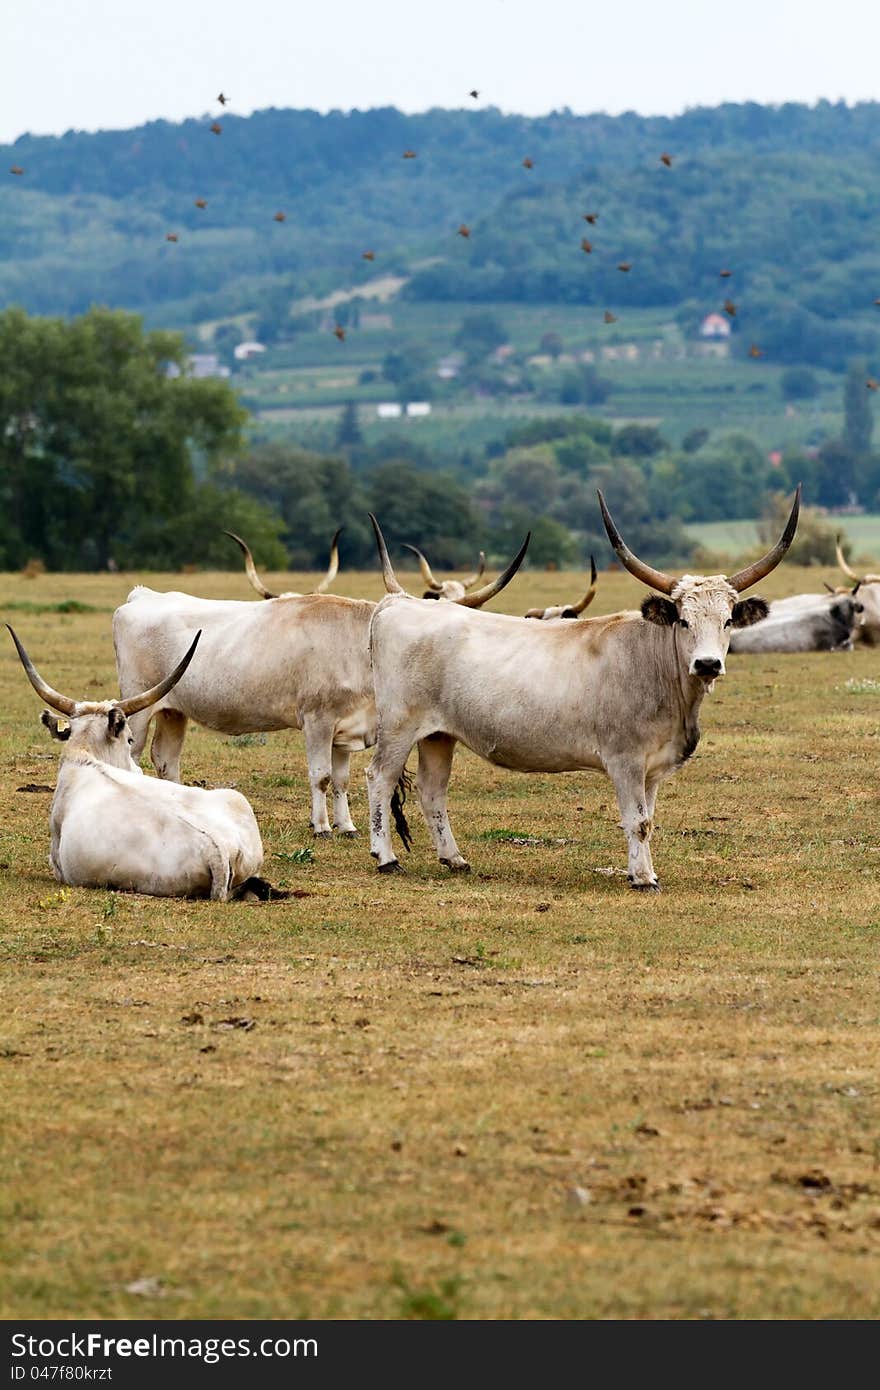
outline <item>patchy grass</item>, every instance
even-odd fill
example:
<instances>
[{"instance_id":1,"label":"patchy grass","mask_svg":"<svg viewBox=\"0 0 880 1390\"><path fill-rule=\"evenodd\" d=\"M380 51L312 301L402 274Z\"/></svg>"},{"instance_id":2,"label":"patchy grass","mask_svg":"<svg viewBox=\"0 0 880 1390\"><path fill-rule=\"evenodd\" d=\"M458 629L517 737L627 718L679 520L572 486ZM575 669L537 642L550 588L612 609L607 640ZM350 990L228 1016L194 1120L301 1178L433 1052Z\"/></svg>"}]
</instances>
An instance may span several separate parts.
<instances>
[{"instance_id":1,"label":"patchy grass","mask_svg":"<svg viewBox=\"0 0 880 1390\"><path fill-rule=\"evenodd\" d=\"M48 797L22 794L15 787L54 782L54 747L38 723L40 707L8 642L0 652L0 974L6 987L0 1023L0 1316L23 1318L436 1318L876 1318L880 1313L880 1152L875 1059L880 1038L877 776L880 733L872 701L849 700L843 683L880 680L880 652L734 658L703 712L703 740L693 760L660 794L654 854L665 892L647 898L627 890L624 844L609 782L598 776L513 776L460 752L451 781L451 818L473 874L453 877L437 865L418 817L405 877L377 876L364 839L315 842L301 896L280 903L220 905L59 888L47 869ZM0 617L28 586L51 607L18 629L43 676L64 692L96 699L116 689L108 615L51 611L75 586L83 601L107 610L123 599L135 576L0 577ZM237 785L255 804L270 867L308 843L308 789L300 735L274 734L246 746L193 727L183 755L186 779ZM500 606L512 612L566 597L583 576L535 573L516 581ZM151 586L247 599L243 577L147 576ZM638 603L641 591L626 575L601 574L597 612ZM761 589L769 598L816 587L833 573L786 568ZM363 757L354 759L353 815L366 832ZM337 590L376 597L376 576L342 574Z\"/></svg>"}]
</instances>

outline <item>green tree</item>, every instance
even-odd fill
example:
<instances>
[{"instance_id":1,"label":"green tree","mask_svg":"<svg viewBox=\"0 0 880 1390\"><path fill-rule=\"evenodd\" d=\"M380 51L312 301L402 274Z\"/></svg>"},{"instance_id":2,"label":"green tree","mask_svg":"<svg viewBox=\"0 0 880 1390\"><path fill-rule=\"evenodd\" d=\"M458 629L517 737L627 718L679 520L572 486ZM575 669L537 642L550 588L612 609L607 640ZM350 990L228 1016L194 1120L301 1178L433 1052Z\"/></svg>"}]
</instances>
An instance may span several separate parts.
<instances>
[{"instance_id":1,"label":"green tree","mask_svg":"<svg viewBox=\"0 0 880 1390\"><path fill-rule=\"evenodd\" d=\"M349 401L343 409L336 435L336 446L341 449L352 448L362 443L363 437L358 420L357 407L353 401Z\"/></svg>"},{"instance_id":2,"label":"green tree","mask_svg":"<svg viewBox=\"0 0 880 1390\"><path fill-rule=\"evenodd\" d=\"M490 311L467 313L454 337L454 344L463 353L470 366L483 361L493 350L507 342L507 332L500 318Z\"/></svg>"},{"instance_id":3,"label":"green tree","mask_svg":"<svg viewBox=\"0 0 880 1390\"><path fill-rule=\"evenodd\" d=\"M870 454L873 428L873 415L870 398L865 382L869 375L866 362L860 361L851 364L847 372L844 388L844 406L845 418L843 442L858 464ZM854 485L858 479L853 479Z\"/></svg>"}]
</instances>

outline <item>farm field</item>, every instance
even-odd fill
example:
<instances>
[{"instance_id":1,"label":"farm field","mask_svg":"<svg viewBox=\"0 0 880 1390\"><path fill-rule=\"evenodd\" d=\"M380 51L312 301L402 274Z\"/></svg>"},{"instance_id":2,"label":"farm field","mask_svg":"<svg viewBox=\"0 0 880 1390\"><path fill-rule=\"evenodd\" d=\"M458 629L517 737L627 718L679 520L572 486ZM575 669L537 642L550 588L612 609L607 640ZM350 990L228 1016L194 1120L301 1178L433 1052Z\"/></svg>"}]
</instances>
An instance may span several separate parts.
<instances>
[{"instance_id":1,"label":"farm field","mask_svg":"<svg viewBox=\"0 0 880 1390\"><path fill-rule=\"evenodd\" d=\"M722 554L743 554L758 543L757 520L732 520L728 521L693 523L685 526L686 531L704 547ZM837 530L852 542L854 558L874 559L870 568L875 571L880 561L880 514L843 515L832 519ZM803 588L812 590L815 586L810 578ZM838 570L838 578L828 582L841 583L843 578ZM821 578L817 584L821 588Z\"/></svg>"},{"instance_id":2,"label":"farm field","mask_svg":"<svg viewBox=\"0 0 880 1390\"><path fill-rule=\"evenodd\" d=\"M880 1149L878 1139L880 868L876 786L880 761L880 652L729 658L728 673L704 703L699 751L659 795L653 851L663 894L632 894L611 783L597 775L526 776L503 772L459 751L450 788L451 823L473 873L453 877L437 864L415 804L407 803L415 838L404 877L376 875L365 839L311 842L301 735L226 737L191 727L182 759L186 780L236 786L252 800L266 845L266 875L300 895L273 904L208 904L58 887L48 867L48 812L57 752L39 722L40 707L6 634L0 652L0 957L5 1005L0 1024L0 1318L854 1319L880 1317ZM136 581L206 596L249 599L243 574L0 576L0 608L48 682L76 698L106 698L116 691L110 615ZM512 613L579 593L583 574L523 573L492 606ZM782 565L758 591L770 599L838 581L837 571ZM627 574L601 573L594 613L638 605L645 593ZM341 572L333 591L378 599L378 575ZM366 830L365 755L354 755L353 818ZM317 576L292 575L283 587L310 588Z\"/></svg>"}]
</instances>

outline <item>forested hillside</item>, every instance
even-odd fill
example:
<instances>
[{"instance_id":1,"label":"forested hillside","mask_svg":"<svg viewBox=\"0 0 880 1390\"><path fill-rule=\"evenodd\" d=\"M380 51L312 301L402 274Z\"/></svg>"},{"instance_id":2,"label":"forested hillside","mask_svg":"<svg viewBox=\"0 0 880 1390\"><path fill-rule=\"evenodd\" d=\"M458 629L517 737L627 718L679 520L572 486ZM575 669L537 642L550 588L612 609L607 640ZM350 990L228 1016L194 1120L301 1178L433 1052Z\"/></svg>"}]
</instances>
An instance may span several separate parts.
<instances>
[{"instance_id":1,"label":"forested hillside","mask_svg":"<svg viewBox=\"0 0 880 1390\"><path fill-rule=\"evenodd\" d=\"M253 309L262 296L290 299L362 283L391 270L411 276L404 292L411 299L662 306L687 323L731 292L741 352L756 338L777 360L840 368L853 353L876 357L880 333L880 105L820 105L816 107L743 105L694 110L676 118L575 116L565 111L534 120L490 110L440 111L407 117L393 109L331 114L270 110L245 119L223 113L217 135L208 117L175 125L159 121L134 131L22 138L2 151L6 169L0 191L0 303L20 303L32 312L73 314L96 302L139 309L150 322L177 326Z\"/></svg>"}]
</instances>

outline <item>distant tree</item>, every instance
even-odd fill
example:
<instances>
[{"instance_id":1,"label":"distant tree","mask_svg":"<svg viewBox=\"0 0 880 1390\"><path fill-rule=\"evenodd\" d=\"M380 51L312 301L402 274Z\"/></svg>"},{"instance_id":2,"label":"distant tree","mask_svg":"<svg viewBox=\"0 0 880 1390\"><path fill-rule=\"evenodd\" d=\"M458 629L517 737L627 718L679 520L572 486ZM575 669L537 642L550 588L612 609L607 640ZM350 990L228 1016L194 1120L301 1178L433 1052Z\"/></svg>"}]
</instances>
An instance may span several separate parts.
<instances>
[{"instance_id":1,"label":"distant tree","mask_svg":"<svg viewBox=\"0 0 880 1390\"><path fill-rule=\"evenodd\" d=\"M647 458L662 452L668 446L661 432L656 427L633 424L628 424L616 431L612 444L612 452L619 456L633 458Z\"/></svg>"},{"instance_id":2,"label":"distant tree","mask_svg":"<svg viewBox=\"0 0 880 1390\"><path fill-rule=\"evenodd\" d=\"M578 404L591 405L600 404L607 400L613 389L612 383L600 375L592 364L587 363L576 368L572 368L565 372L559 385L558 398L561 404L573 405Z\"/></svg>"},{"instance_id":3,"label":"distant tree","mask_svg":"<svg viewBox=\"0 0 880 1390\"><path fill-rule=\"evenodd\" d=\"M341 415L335 441L337 448L346 449L359 445L362 441L363 437L358 420L357 407L353 401L349 401L344 408Z\"/></svg>"},{"instance_id":4,"label":"distant tree","mask_svg":"<svg viewBox=\"0 0 880 1390\"><path fill-rule=\"evenodd\" d=\"M869 391L865 387L869 375L867 363L860 361L851 364L847 372L844 388L844 405L845 419L843 441L847 448L856 459L860 460L870 453L873 428L873 415Z\"/></svg>"},{"instance_id":5,"label":"distant tree","mask_svg":"<svg viewBox=\"0 0 880 1390\"><path fill-rule=\"evenodd\" d=\"M431 353L426 343L405 341L386 353L382 361L382 371L384 378L396 386L426 377L431 357Z\"/></svg>"},{"instance_id":6,"label":"distant tree","mask_svg":"<svg viewBox=\"0 0 880 1390\"><path fill-rule=\"evenodd\" d=\"M551 330L546 332L541 336L540 343L540 349L541 353L548 355L555 361L561 354L564 348L564 343L560 334L555 331Z\"/></svg>"},{"instance_id":7,"label":"distant tree","mask_svg":"<svg viewBox=\"0 0 880 1390\"><path fill-rule=\"evenodd\" d=\"M791 367L784 372L780 380L780 387L783 398L788 401L814 399L821 394L821 385L818 378L808 367Z\"/></svg>"},{"instance_id":8,"label":"distant tree","mask_svg":"<svg viewBox=\"0 0 880 1390\"><path fill-rule=\"evenodd\" d=\"M695 427L687 432L682 441L682 450L686 453L693 453L698 451L710 438L710 430L702 427Z\"/></svg>"},{"instance_id":9,"label":"distant tree","mask_svg":"<svg viewBox=\"0 0 880 1390\"><path fill-rule=\"evenodd\" d=\"M493 351L507 341L507 332L500 318L492 312L482 311L466 315L454 337L454 344L464 355L469 365L482 361Z\"/></svg>"}]
</instances>

